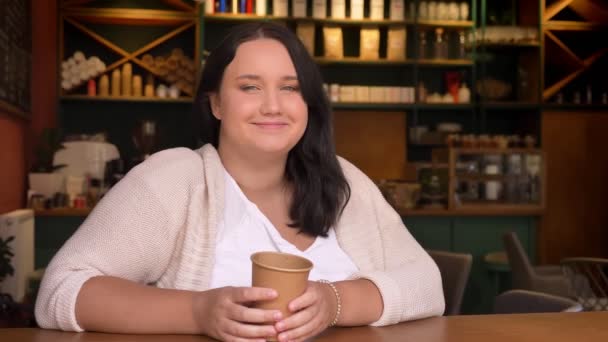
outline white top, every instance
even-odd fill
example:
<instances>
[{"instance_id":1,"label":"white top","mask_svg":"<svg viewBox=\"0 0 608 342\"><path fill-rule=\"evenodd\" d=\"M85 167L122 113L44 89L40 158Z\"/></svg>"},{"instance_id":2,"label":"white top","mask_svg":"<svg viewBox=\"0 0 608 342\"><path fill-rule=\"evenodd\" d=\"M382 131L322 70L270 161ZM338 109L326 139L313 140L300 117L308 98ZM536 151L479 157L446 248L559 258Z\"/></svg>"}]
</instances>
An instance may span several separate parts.
<instances>
[{"instance_id":1,"label":"white top","mask_svg":"<svg viewBox=\"0 0 608 342\"><path fill-rule=\"evenodd\" d=\"M310 280L325 279L331 281L344 280L358 271L357 267L339 246L333 229L329 230L327 238L317 237L311 246L302 251L282 237L272 223L259 209L254 203L249 200L229 173L225 171L225 197L224 214L217 227L215 259L210 282L210 288L215 288L227 286L251 286L251 254L260 251L273 251L293 254L306 258L312 262L314 266L309 275Z\"/></svg>"},{"instance_id":2,"label":"white top","mask_svg":"<svg viewBox=\"0 0 608 342\"><path fill-rule=\"evenodd\" d=\"M195 151L183 148L170 149L154 154L132 170L106 194L75 233L61 248L47 267L38 293L35 310L37 322L41 327L82 332L75 315L76 300L82 285L90 278L103 275L118 277L142 284L156 283L156 287L195 291L208 290L214 264L218 224L224 215L225 195L225 171L217 152L210 144ZM443 314L444 302L440 272L433 260L408 232L401 218L389 205L373 182L352 164L339 157L340 165L351 188L351 196L334 228L338 244L360 270L348 279L368 279L376 285L382 296L384 307L382 315L373 325L378 326Z\"/></svg>"}]
</instances>

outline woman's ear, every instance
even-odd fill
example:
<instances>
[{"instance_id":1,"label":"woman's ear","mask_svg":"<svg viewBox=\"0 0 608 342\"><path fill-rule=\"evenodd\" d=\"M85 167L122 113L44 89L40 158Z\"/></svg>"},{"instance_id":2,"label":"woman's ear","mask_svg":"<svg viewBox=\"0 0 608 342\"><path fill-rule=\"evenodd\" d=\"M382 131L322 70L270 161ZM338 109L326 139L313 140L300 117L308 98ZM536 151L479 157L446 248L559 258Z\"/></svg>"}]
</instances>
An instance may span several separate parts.
<instances>
[{"instance_id":1,"label":"woman's ear","mask_svg":"<svg viewBox=\"0 0 608 342\"><path fill-rule=\"evenodd\" d=\"M213 115L216 119L221 120L221 114L219 101L219 97L218 93L214 92L215 93L209 93L208 98L209 96L210 106Z\"/></svg>"}]
</instances>

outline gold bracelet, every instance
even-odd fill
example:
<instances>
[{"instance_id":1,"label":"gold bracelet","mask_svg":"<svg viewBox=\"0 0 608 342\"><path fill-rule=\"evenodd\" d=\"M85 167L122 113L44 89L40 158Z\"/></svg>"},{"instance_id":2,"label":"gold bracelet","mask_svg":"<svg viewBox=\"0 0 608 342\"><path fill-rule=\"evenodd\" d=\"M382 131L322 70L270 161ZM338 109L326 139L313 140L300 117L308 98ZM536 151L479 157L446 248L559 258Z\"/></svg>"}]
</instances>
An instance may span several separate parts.
<instances>
[{"instance_id":1,"label":"gold bracelet","mask_svg":"<svg viewBox=\"0 0 608 342\"><path fill-rule=\"evenodd\" d=\"M341 298L339 293L337 289L333 283L327 280L324 279L318 280L319 283L328 284L333 291L336 297L337 305L336 315L335 316L333 320L329 325L328 327L332 327L336 325L338 321L341 311Z\"/></svg>"}]
</instances>

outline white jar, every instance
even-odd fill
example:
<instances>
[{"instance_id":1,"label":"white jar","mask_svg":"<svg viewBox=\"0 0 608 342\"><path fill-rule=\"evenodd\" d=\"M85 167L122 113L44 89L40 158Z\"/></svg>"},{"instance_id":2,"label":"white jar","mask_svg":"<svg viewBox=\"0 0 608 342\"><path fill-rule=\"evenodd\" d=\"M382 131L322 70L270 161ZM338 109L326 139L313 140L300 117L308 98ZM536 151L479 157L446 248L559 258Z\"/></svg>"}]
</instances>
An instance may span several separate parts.
<instances>
[{"instance_id":1,"label":"white jar","mask_svg":"<svg viewBox=\"0 0 608 342\"><path fill-rule=\"evenodd\" d=\"M460 18L460 9L458 3L457 3L453 1L448 4L448 12L447 19L450 20L459 20Z\"/></svg>"},{"instance_id":2,"label":"white jar","mask_svg":"<svg viewBox=\"0 0 608 342\"><path fill-rule=\"evenodd\" d=\"M502 185L499 181L487 181L485 184L485 199L494 201L499 199ZM499 169L498 165L494 164L486 165L485 172L488 175L499 175Z\"/></svg>"},{"instance_id":3,"label":"white jar","mask_svg":"<svg viewBox=\"0 0 608 342\"><path fill-rule=\"evenodd\" d=\"M340 86L339 84L330 84L329 88L330 94L330 100L332 103L336 103L339 102Z\"/></svg>"},{"instance_id":4,"label":"white jar","mask_svg":"<svg viewBox=\"0 0 608 342\"><path fill-rule=\"evenodd\" d=\"M467 87L465 83L463 83L459 89L458 94L458 102L461 103L470 103L470 99L471 95L470 89Z\"/></svg>"},{"instance_id":5,"label":"white jar","mask_svg":"<svg viewBox=\"0 0 608 342\"><path fill-rule=\"evenodd\" d=\"M428 5L426 1L421 1L419 4L418 13L419 19L425 20L430 18L429 17Z\"/></svg>"},{"instance_id":6,"label":"white jar","mask_svg":"<svg viewBox=\"0 0 608 342\"><path fill-rule=\"evenodd\" d=\"M449 16L448 10L449 8L448 4L445 2L438 2L437 5L437 10L436 19L443 20L447 20Z\"/></svg>"},{"instance_id":7,"label":"white jar","mask_svg":"<svg viewBox=\"0 0 608 342\"><path fill-rule=\"evenodd\" d=\"M430 1L428 4L427 15L427 19L431 20L435 20L439 19L438 16L438 3L435 1Z\"/></svg>"},{"instance_id":8,"label":"white jar","mask_svg":"<svg viewBox=\"0 0 608 342\"><path fill-rule=\"evenodd\" d=\"M470 12L469 10L469 6L468 2L461 2L459 6L459 19L464 21L469 20L469 16Z\"/></svg>"}]
</instances>

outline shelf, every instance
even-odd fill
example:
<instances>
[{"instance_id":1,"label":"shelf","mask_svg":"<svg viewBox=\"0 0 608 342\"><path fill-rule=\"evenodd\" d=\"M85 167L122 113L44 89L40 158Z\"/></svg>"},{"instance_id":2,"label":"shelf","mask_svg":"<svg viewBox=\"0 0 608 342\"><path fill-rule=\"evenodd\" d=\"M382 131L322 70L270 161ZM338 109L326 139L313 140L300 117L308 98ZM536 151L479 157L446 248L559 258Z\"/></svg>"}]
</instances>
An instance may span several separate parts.
<instances>
[{"instance_id":1,"label":"shelf","mask_svg":"<svg viewBox=\"0 0 608 342\"><path fill-rule=\"evenodd\" d=\"M537 102L530 102L508 101L489 101L485 102L483 101L479 103L480 108L503 110L529 109L535 109L539 108L541 104Z\"/></svg>"},{"instance_id":2,"label":"shelf","mask_svg":"<svg viewBox=\"0 0 608 342\"><path fill-rule=\"evenodd\" d=\"M469 59L420 59L416 61L422 66L428 66L432 67L434 66L438 67L449 66L473 66L473 61Z\"/></svg>"},{"instance_id":3,"label":"shelf","mask_svg":"<svg viewBox=\"0 0 608 342\"><path fill-rule=\"evenodd\" d=\"M382 19L378 20L365 18L366 19L355 19L345 18L341 19L333 18L294 17L280 17L269 15L261 16L254 14L247 14L219 13L214 14L207 14L204 16L204 20L212 22L216 22L223 21L227 22L234 21L285 21L308 22L315 22L324 24L347 25L378 25L382 26L397 25L410 25L414 22L410 20L398 20Z\"/></svg>"},{"instance_id":4,"label":"shelf","mask_svg":"<svg viewBox=\"0 0 608 342\"><path fill-rule=\"evenodd\" d=\"M423 110L471 110L476 106L472 104L444 104L440 103L434 104L423 103L425 104L407 103L351 103L339 102L337 103L332 103L332 108L335 110L347 109L364 110L409 110L417 108Z\"/></svg>"},{"instance_id":5,"label":"shelf","mask_svg":"<svg viewBox=\"0 0 608 342\"><path fill-rule=\"evenodd\" d=\"M64 217L83 216L87 216L91 212L92 208L84 208L80 209L72 208L54 208L56 209L35 210L35 216L43 217Z\"/></svg>"},{"instance_id":6,"label":"shelf","mask_svg":"<svg viewBox=\"0 0 608 342\"><path fill-rule=\"evenodd\" d=\"M476 44L477 49L478 48L501 49L507 49L528 48L540 48L540 42L517 42L509 43L487 42L480 42Z\"/></svg>"},{"instance_id":7,"label":"shelf","mask_svg":"<svg viewBox=\"0 0 608 342\"><path fill-rule=\"evenodd\" d=\"M454 209L430 208L408 209L397 209L397 212L402 216L487 216L540 216L545 212L543 207L536 205L517 205L495 204L489 204L487 205L464 205Z\"/></svg>"},{"instance_id":8,"label":"shelf","mask_svg":"<svg viewBox=\"0 0 608 342\"><path fill-rule=\"evenodd\" d=\"M416 23L421 26L432 27L439 27L460 28L470 28L474 27L473 21L467 21L447 20L420 20Z\"/></svg>"},{"instance_id":9,"label":"shelf","mask_svg":"<svg viewBox=\"0 0 608 342\"><path fill-rule=\"evenodd\" d=\"M430 143L412 142L410 140L409 145L413 147L424 148L447 148L447 145L444 143ZM447 167L447 164L444 165Z\"/></svg>"},{"instance_id":10,"label":"shelf","mask_svg":"<svg viewBox=\"0 0 608 342\"><path fill-rule=\"evenodd\" d=\"M223 21L227 22L234 21L255 21L253 22L262 21L282 21L294 19L295 18L288 17L268 16L270 15L261 16L254 14L247 14L241 13L237 14L233 13L215 13L213 14L204 14L203 21L215 22L219 22Z\"/></svg>"},{"instance_id":11,"label":"shelf","mask_svg":"<svg viewBox=\"0 0 608 342\"><path fill-rule=\"evenodd\" d=\"M318 57L314 57L314 59L319 65L340 64L367 65L410 65L414 63L414 60L390 60L384 59L370 60L362 59L358 57L345 57L338 59L334 58Z\"/></svg>"},{"instance_id":12,"label":"shelf","mask_svg":"<svg viewBox=\"0 0 608 342\"><path fill-rule=\"evenodd\" d=\"M403 25L410 25L414 23L409 20L398 20L382 19L378 20L372 19L348 19L350 18L341 19L325 18L327 19L307 18L293 18L294 20L299 21L311 21L320 23L325 24L348 25L376 25L380 26Z\"/></svg>"},{"instance_id":13,"label":"shelf","mask_svg":"<svg viewBox=\"0 0 608 342\"><path fill-rule=\"evenodd\" d=\"M397 111L413 109L415 106L414 104L400 103L347 103L342 102L338 103L332 103L332 108L335 110L367 110L390 111Z\"/></svg>"},{"instance_id":14,"label":"shelf","mask_svg":"<svg viewBox=\"0 0 608 342\"><path fill-rule=\"evenodd\" d=\"M171 11L163 10L137 9L115 8L78 8L76 9L67 9L63 10L63 16L76 19L82 22L101 24L124 25L176 25L197 20L196 12Z\"/></svg>"},{"instance_id":15,"label":"shelf","mask_svg":"<svg viewBox=\"0 0 608 342\"><path fill-rule=\"evenodd\" d=\"M573 110L574 111L604 111L608 112L608 104L554 104L549 103L541 105L544 110L567 111Z\"/></svg>"},{"instance_id":16,"label":"shelf","mask_svg":"<svg viewBox=\"0 0 608 342\"><path fill-rule=\"evenodd\" d=\"M578 21L569 21L549 20L544 23L542 27L546 30L557 31L579 31L608 30L608 26L604 23L601 24L597 23L586 22Z\"/></svg>"},{"instance_id":17,"label":"shelf","mask_svg":"<svg viewBox=\"0 0 608 342\"><path fill-rule=\"evenodd\" d=\"M500 175L477 174L459 174L457 173L454 178L458 181L504 181L510 179L516 179L521 175L498 174Z\"/></svg>"},{"instance_id":18,"label":"shelf","mask_svg":"<svg viewBox=\"0 0 608 342\"><path fill-rule=\"evenodd\" d=\"M447 109L454 110L470 110L474 108L474 105L469 103L467 104L444 103L443 103L425 103L421 104L416 105L418 109L425 110L449 110Z\"/></svg>"},{"instance_id":19,"label":"shelf","mask_svg":"<svg viewBox=\"0 0 608 342\"><path fill-rule=\"evenodd\" d=\"M508 148L504 149L492 148L451 148L457 154L474 154L472 155L481 154L540 154L543 152L539 149L529 148Z\"/></svg>"},{"instance_id":20,"label":"shelf","mask_svg":"<svg viewBox=\"0 0 608 342\"><path fill-rule=\"evenodd\" d=\"M61 101L65 101L86 102L90 101L93 102L110 102L133 103L157 103L192 104L194 100L189 97L181 97L176 99L168 98L158 98L136 97L108 97L96 96L94 97L86 95L65 95L60 97Z\"/></svg>"}]
</instances>

